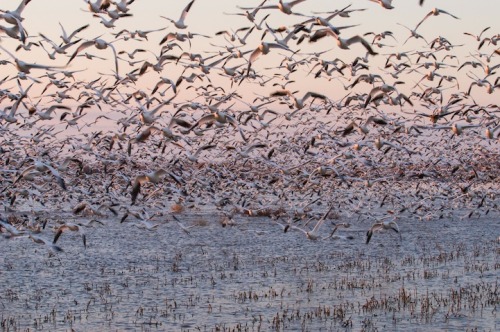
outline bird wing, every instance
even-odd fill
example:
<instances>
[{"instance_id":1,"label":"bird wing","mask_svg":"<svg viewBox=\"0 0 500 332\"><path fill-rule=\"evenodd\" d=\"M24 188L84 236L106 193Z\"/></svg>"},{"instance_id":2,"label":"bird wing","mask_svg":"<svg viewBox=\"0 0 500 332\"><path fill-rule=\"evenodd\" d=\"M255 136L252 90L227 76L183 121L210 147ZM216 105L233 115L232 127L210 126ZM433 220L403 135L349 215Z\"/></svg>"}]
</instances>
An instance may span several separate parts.
<instances>
[{"instance_id":1,"label":"bird wing","mask_svg":"<svg viewBox=\"0 0 500 332\"><path fill-rule=\"evenodd\" d=\"M22 0L21 2L15 11L17 13L20 15L26 6L31 0Z\"/></svg>"},{"instance_id":2,"label":"bird wing","mask_svg":"<svg viewBox=\"0 0 500 332\"><path fill-rule=\"evenodd\" d=\"M415 32L421 24L429 17L433 15L433 11L430 11L417 25L414 30Z\"/></svg>"},{"instance_id":3,"label":"bird wing","mask_svg":"<svg viewBox=\"0 0 500 332\"><path fill-rule=\"evenodd\" d=\"M249 60L249 69L251 64L262 54L262 50L258 46L251 54Z\"/></svg>"},{"instance_id":4,"label":"bird wing","mask_svg":"<svg viewBox=\"0 0 500 332\"><path fill-rule=\"evenodd\" d=\"M54 238L52 242L54 244L56 244L59 238L66 229L67 231L68 227L65 225L63 225L59 227Z\"/></svg>"},{"instance_id":5,"label":"bird wing","mask_svg":"<svg viewBox=\"0 0 500 332\"><path fill-rule=\"evenodd\" d=\"M72 38L78 33L84 30L89 27L89 24L87 24L77 29L70 34L67 38L67 39L71 39ZM61 26L62 28L62 25ZM64 32L64 29L63 30Z\"/></svg>"},{"instance_id":6,"label":"bird wing","mask_svg":"<svg viewBox=\"0 0 500 332\"><path fill-rule=\"evenodd\" d=\"M452 14L443 10L439 9L439 12L442 13L446 14L453 17L453 18L458 19L459 19L459 18Z\"/></svg>"},{"instance_id":7,"label":"bird wing","mask_svg":"<svg viewBox=\"0 0 500 332\"><path fill-rule=\"evenodd\" d=\"M185 19L191 7L195 0L192 0L185 8L182 13L180 19L180 20L182 23Z\"/></svg>"},{"instance_id":8,"label":"bird wing","mask_svg":"<svg viewBox=\"0 0 500 332\"><path fill-rule=\"evenodd\" d=\"M283 96L289 96L293 97L293 94L288 90L278 90L276 91L271 93L270 96L270 97Z\"/></svg>"},{"instance_id":9,"label":"bird wing","mask_svg":"<svg viewBox=\"0 0 500 332\"><path fill-rule=\"evenodd\" d=\"M326 219L329 214L333 208L333 206L332 204L323 216L322 216L315 226L312 231L312 233L314 233L318 231L320 226L321 226Z\"/></svg>"},{"instance_id":10,"label":"bird wing","mask_svg":"<svg viewBox=\"0 0 500 332\"><path fill-rule=\"evenodd\" d=\"M198 149L194 154L195 158L196 157L200 154L199 153L205 150L210 149L216 147L216 145L212 145L209 144L205 145L199 148Z\"/></svg>"},{"instance_id":11,"label":"bird wing","mask_svg":"<svg viewBox=\"0 0 500 332\"><path fill-rule=\"evenodd\" d=\"M113 53L115 60L115 67L116 75L120 74L119 73L118 64L118 60L117 53L115 48L111 43L107 43L107 44L111 49Z\"/></svg>"},{"instance_id":12,"label":"bird wing","mask_svg":"<svg viewBox=\"0 0 500 332\"><path fill-rule=\"evenodd\" d=\"M310 97L315 98L319 98L323 100L327 100L327 97L321 94L319 94L315 92L307 92L303 98L303 102L305 102L306 99Z\"/></svg>"},{"instance_id":13,"label":"bird wing","mask_svg":"<svg viewBox=\"0 0 500 332\"><path fill-rule=\"evenodd\" d=\"M45 165L47 168L53 175L56 179L56 180L59 185L63 190L67 190L64 179L63 179L58 171L50 165L46 164Z\"/></svg>"},{"instance_id":14,"label":"bird wing","mask_svg":"<svg viewBox=\"0 0 500 332\"><path fill-rule=\"evenodd\" d=\"M266 6L248 7L244 7L236 6L240 9L247 10L254 10L259 9L257 10L264 9L276 9L280 8L276 5L268 5Z\"/></svg>"},{"instance_id":15,"label":"bird wing","mask_svg":"<svg viewBox=\"0 0 500 332\"><path fill-rule=\"evenodd\" d=\"M141 185L144 182L148 181L148 177L144 175L141 175L136 177L132 185L131 198L132 204L135 204L135 202L139 193L140 193ZM126 218L124 215L121 222L123 222ZM125 215L128 216L128 214Z\"/></svg>"},{"instance_id":16,"label":"bird wing","mask_svg":"<svg viewBox=\"0 0 500 332\"><path fill-rule=\"evenodd\" d=\"M291 7L292 7L306 0L294 0L296 1L292 1L287 4Z\"/></svg>"},{"instance_id":17,"label":"bird wing","mask_svg":"<svg viewBox=\"0 0 500 332\"><path fill-rule=\"evenodd\" d=\"M70 58L67 63L67 65L75 58L78 53L91 46L94 45L95 41L94 40L90 40L85 42L84 42L81 44L80 45Z\"/></svg>"},{"instance_id":18,"label":"bird wing","mask_svg":"<svg viewBox=\"0 0 500 332\"><path fill-rule=\"evenodd\" d=\"M377 55L378 53L374 51L373 50L368 42L360 36L359 35L355 35L357 36L352 37L345 41L348 46L354 43L359 42L366 48L369 54L373 55Z\"/></svg>"},{"instance_id":19,"label":"bird wing","mask_svg":"<svg viewBox=\"0 0 500 332\"><path fill-rule=\"evenodd\" d=\"M82 202L80 203L76 206L73 209L73 214L78 214L84 210L87 205L87 203L86 202Z\"/></svg>"}]
</instances>

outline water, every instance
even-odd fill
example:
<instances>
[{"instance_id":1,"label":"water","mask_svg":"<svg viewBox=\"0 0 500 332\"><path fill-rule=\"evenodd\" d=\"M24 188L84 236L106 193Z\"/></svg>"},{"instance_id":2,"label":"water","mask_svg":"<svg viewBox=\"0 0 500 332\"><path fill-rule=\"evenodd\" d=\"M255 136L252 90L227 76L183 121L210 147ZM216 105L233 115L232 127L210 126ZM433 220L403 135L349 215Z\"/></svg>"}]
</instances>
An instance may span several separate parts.
<instances>
[{"instance_id":1,"label":"water","mask_svg":"<svg viewBox=\"0 0 500 332\"><path fill-rule=\"evenodd\" d=\"M198 217L180 216L186 224L197 224L188 235L174 222L164 222L154 231L143 230L115 220L107 220L105 228L97 226L87 229L88 247L85 251L79 234L64 233L58 242L66 251L55 255L26 239L0 240L0 248L4 254L0 257L2 290L0 301L3 331L34 330L208 330L303 330L307 331L332 330L498 330L500 322L497 313L500 297L497 283L500 266L500 246L497 240L500 229L498 218L426 222L400 220L402 241L395 232L376 233L368 246L364 242L364 234L369 225L365 222L353 223L350 229L342 230L338 234L353 235L353 240L310 241L300 232L283 233L279 227L265 218L237 217L237 226L222 228L215 215L205 215L201 223ZM328 222L322 226L326 235L332 227Z\"/></svg>"},{"instance_id":2,"label":"water","mask_svg":"<svg viewBox=\"0 0 500 332\"><path fill-rule=\"evenodd\" d=\"M162 17L179 17L189 1L134 1L114 27L104 27L100 19L126 11L113 5L82 11L81 3L46 0L2 7L1 63L5 78L0 83L0 208L0 326L2 331L143 330L173 331L274 330L280 331L497 330L500 208L500 155L498 91L496 40L498 29L493 2L454 1L444 14L434 18L429 1L399 1L390 11L368 1L360 8L343 1L303 1L292 9L296 15L287 15L272 7L254 11L260 26L254 28L242 8L270 1L190 1L193 7L185 18L188 29L177 29ZM332 230L332 222L349 222L351 226L336 233L353 239L311 241L294 228L285 233L279 225L298 217L297 226L310 230L328 207L332 209L321 229L326 237ZM344 28L341 37L362 42L339 48L333 35L312 42L325 25L310 25L310 18L344 8L329 24ZM57 243L64 252L50 252L58 228L65 223L87 223L93 218L106 224L84 227L88 248L84 248L81 233L65 231ZM395 218L402 236L393 231L377 233L367 246L365 234L375 220ZM65 53L45 54L60 47L57 35L80 28ZM264 45L286 37L275 29L283 26L292 32L285 48L263 52ZM38 64L19 74L13 61ZM154 225L152 231L134 218L135 212ZM237 225L222 227L223 215L233 217ZM408 38L411 29L419 23L420 38ZM28 235L47 239L48 246L34 243ZM7 239L12 226L25 236ZM170 215L177 212L189 235ZM18 23L5 21L9 13L21 17ZM179 34L167 44L163 38ZM35 234L47 220L47 228ZM74 208L87 204L83 211Z\"/></svg>"}]
</instances>

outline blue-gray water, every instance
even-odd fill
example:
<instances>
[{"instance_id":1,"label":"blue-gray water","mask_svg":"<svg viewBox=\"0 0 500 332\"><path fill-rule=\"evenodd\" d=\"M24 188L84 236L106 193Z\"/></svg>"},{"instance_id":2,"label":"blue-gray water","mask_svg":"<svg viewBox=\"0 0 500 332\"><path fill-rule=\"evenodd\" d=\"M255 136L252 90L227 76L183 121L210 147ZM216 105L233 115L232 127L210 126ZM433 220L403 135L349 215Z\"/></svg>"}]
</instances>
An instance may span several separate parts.
<instances>
[{"instance_id":1,"label":"blue-gray water","mask_svg":"<svg viewBox=\"0 0 500 332\"><path fill-rule=\"evenodd\" d=\"M80 235L70 232L64 233L58 242L65 251L52 256L43 245L37 245L25 238L0 240L0 280L1 284L0 305L3 331L40 330L117 330L159 330L212 331L225 329L326 331L331 330L464 330L497 331L500 323L497 311L500 301L498 281L500 265L500 223L497 215L476 219L425 221L399 220L402 239L394 232L376 233L369 244L365 244L365 232L371 224L367 221L353 222L349 229L337 231L339 235L352 235L352 240L307 240L302 233L294 231L283 233L280 227L267 219L236 216L236 226L221 227L219 215L193 216L179 215L186 225L196 224L187 235L175 222L164 222L154 231L139 229L126 222L120 225L118 220L106 220L106 227L97 225L86 229L88 248L84 250ZM329 221L322 226L326 236L332 227Z\"/></svg>"}]
</instances>

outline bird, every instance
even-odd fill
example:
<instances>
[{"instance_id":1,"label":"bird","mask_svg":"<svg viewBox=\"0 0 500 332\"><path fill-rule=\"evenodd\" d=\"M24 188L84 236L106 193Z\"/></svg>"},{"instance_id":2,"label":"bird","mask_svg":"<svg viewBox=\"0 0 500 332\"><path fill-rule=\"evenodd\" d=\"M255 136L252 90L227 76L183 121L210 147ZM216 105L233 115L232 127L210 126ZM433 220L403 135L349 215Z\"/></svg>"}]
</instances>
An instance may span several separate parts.
<instances>
[{"instance_id":1,"label":"bird","mask_svg":"<svg viewBox=\"0 0 500 332\"><path fill-rule=\"evenodd\" d=\"M184 226L178 218L174 215L172 215L172 216L179 226L186 234L191 235L190 231L188 230L194 227L196 226L194 225L188 226Z\"/></svg>"},{"instance_id":2,"label":"bird","mask_svg":"<svg viewBox=\"0 0 500 332\"><path fill-rule=\"evenodd\" d=\"M368 96L365 101L364 106L366 108L370 102L374 99L378 99L385 95L387 95L393 92L397 92L397 90L395 86L399 84L403 84L406 82L400 81L396 81L393 85L385 84L380 85L382 86L375 87L369 92Z\"/></svg>"},{"instance_id":3,"label":"bird","mask_svg":"<svg viewBox=\"0 0 500 332\"><path fill-rule=\"evenodd\" d=\"M141 120L144 124L149 125L153 124L159 116L156 116L157 112L159 112L161 108L162 108L169 103L167 102L163 102L153 109L154 110L148 111L143 105L139 105L139 109L141 113L140 112L139 116Z\"/></svg>"},{"instance_id":4,"label":"bird","mask_svg":"<svg viewBox=\"0 0 500 332\"><path fill-rule=\"evenodd\" d=\"M186 151L186 156L188 159L189 160L194 163L198 163L198 157L201 152L206 150L211 149L216 147L216 145L211 144L207 144L198 148L193 154Z\"/></svg>"},{"instance_id":5,"label":"bird","mask_svg":"<svg viewBox=\"0 0 500 332\"><path fill-rule=\"evenodd\" d=\"M28 97L28 93L34 83L30 84L24 91L21 85L19 80L17 80L18 88L19 86L20 93L16 100L10 108L10 112L8 114L5 112L8 108L6 107L4 111L0 112L0 119L2 119L9 123L17 123L18 121L18 117L17 119L16 114L17 110L18 112L19 106L26 97Z\"/></svg>"},{"instance_id":6,"label":"bird","mask_svg":"<svg viewBox=\"0 0 500 332\"><path fill-rule=\"evenodd\" d=\"M150 182L155 184L160 182L164 175L168 174L170 172L168 172L164 169L160 169L141 175L137 176L134 180L132 184L131 198L132 204L135 204L137 197L140 192L141 186L143 183Z\"/></svg>"},{"instance_id":7,"label":"bird","mask_svg":"<svg viewBox=\"0 0 500 332\"><path fill-rule=\"evenodd\" d=\"M387 9L394 9L394 7L392 5L392 0L369 0L372 2L378 3L380 5L384 8Z\"/></svg>"},{"instance_id":8,"label":"bird","mask_svg":"<svg viewBox=\"0 0 500 332\"><path fill-rule=\"evenodd\" d=\"M283 2L283 0L279 0L279 3L276 5L271 5L261 6L263 5L256 7L237 7L244 10L269 9L278 9L282 12L288 15L294 14L297 15L302 15L292 12L292 7L293 7L298 4L305 1L306 0L298 0L287 2Z\"/></svg>"},{"instance_id":9,"label":"bird","mask_svg":"<svg viewBox=\"0 0 500 332\"><path fill-rule=\"evenodd\" d=\"M300 231L304 233L305 234L307 239L312 240L316 240L320 239L319 229L322 225L333 208L333 204L332 206L330 206L326 213L319 219L314 227L311 231L306 231L306 230L294 225L290 225L290 229L295 229Z\"/></svg>"},{"instance_id":10,"label":"bird","mask_svg":"<svg viewBox=\"0 0 500 332\"><path fill-rule=\"evenodd\" d=\"M90 12L95 13L100 13L107 10L111 4L111 1L109 0L96 0L95 2L91 2L91 0L85 0L83 1L87 2Z\"/></svg>"},{"instance_id":11,"label":"bird","mask_svg":"<svg viewBox=\"0 0 500 332\"><path fill-rule=\"evenodd\" d=\"M62 24L60 22L59 24L62 30L62 34L60 37L63 41L66 45L67 44L71 43L72 38L74 37L80 32L86 29L91 25L87 24L78 28L68 35L67 34Z\"/></svg>"},{"instance_id":12,"label":"bird","mask_svg":"<svg viewBox=\"0 0 500 332\"><path fill-rule=\"evenodd\" d=\"M48 249L52 252L62 252L63 250L62 248L58 246L54 243L53 242L38 235L33 234L29 234L28 237L34 242L38 244L44 245L48 247Z\"/></svg>"},{"instance_id":13,"label":"bird","mask_svg":"<svg viewBox=\"0 0 500 332\"><path fill-rule=\"evenodd\" d=\"M120 2L112 1L111 1L116 7L116 9L124 13L126 13L130 10L128 7L128 5L132 4L135 0L121 0Z\"/></svg>"},{"instance_id":14,"label":"bird","mask_svg":"<svg viewBox=\"0 0 500 332\"><path fill-rule=\"evenodd\" d=\"M424 37L416 32L416 28L412 29L408 27L407 26L400 23L396 23L401 26L402 26L408 30L409 30L410 34L410 35L405 41L403 44L404 46L411 38L420 39L420 38L422 39L427 43L428 43Z\"/></svg>"},{"instance_id":15,"label":"bird","mask_svg":"<svg viewBox=\"0 0 500 332\"><path fill-rule=\"evenodd\" d=\"M417 25L415 28L415 30L428 18L431 16L437 16L441 14L446 14L456 19L460 19L459 18L450 13L443 10L437 8L433 8Z\"/></svg>"},{"instance_id":16,"label":"bird","mask_svg":"<svg viewBox=\"0 0 500 332\"><path fill-rule=\"evenodd\" d=\"M86 41L80 44L76 51L75 51L69 59L66 65L69 65L74 58L81 52L87 48L93 46L95 46L97 49L102 50L107 49L108 47L112 50L115 60L115 72L117 76L119 72L118 67L118 59L116 50L112 43L113 42L108 42L100 38L94 38L96 39Z\"/></svg>"},{"instance_id":17,"label":"bird","mask_svg":"<svg viewBox=\"0 0 500 332\"><path fill-rule=\"evenodd\" d=\"M369 54L373 55L377 55L378 53L374 51L369 43L365 39L358 35L352 37L348 39L341 38L340 36L331 29L328 28L321 31L324 31L324 35L320 35L314 36L314 35L310 38L310 42L314 42L323 37L328 35L334 37L336 40L337 46L341 49L347 50L352 44L357 43L361 43L365 47Z\"/></svg>"},{"instance_id":18,"label":"bird","mask_svg":"<svg viewBox=\"0 0 500 332\"><path fill-rule=\"evenodd\" d=\"M41 120L49 120L53 119L52 113L57 109L62 109L69 110L72 108L68 107L69 106L54 104L56 105L51 105L51 106L36 113L38 115Z\"/></svg>"},{"instance_id":19,"label":"bird","mask_svg":"<svg viewBox=\"0 0 500 332\"><path fill-rule=\"evenodd\" d=\"M173 23L176 28L181 29L185 29L188 27L187 26L184 22L184 21L186 18L189 11L195 0L193 0L188 3L188 4L184 9L182 12L180 17L178 21L174 21L173 19L168 18L164 16L161 16L161 17L166 19Z\"/></svg>"},{"instance_id":20,"label":"bird","mask_svg":"<svg viewBox=\"0 0 500 332\"><path fill-rule=\"evenodd\" d=\"M13 60L14 58L15 65L18 71L27 74L29 74L32 69L36 69L53 70L60 68L64 68L66 67L56 66L44 65L32 63L28 63L21 60L17 58L11 53L2 46L0 44L0 49L1 49L7 53Z\"/></svg>"},{"instance_id":21,"label":"bird","mask_svg":"<svg viewBox=\"0 0 500 332\"><path fill-rule=\"evenodd\" d=\"M483 33L490 29L492 27L487 27L485 28L481 31L479 35L475 35L471 33L467 32L463 32L464 35L466 35L470 36L475 39L479 42L481 41L481 37Z\"/></svg>"},{"instance_id":22,"label":"bird","mask_svg":"<svg viewBox=\"0 0 500 332\"><path fill-rule=\"evenodd\" d=\"M21 0L21 2L16 9L16 10L12 11L6 10L8 11L2 10L0 10L3 14L0 15L0 18L4 19L7 22L11 24L15 25L19 22L24 20L24 19L21 15L26 6L31 0Z\"/></svg>"},{"instance_id":23,"label":"bird","mask_svg":"<svg viewBox=\"0 0 500 332\"><path fill-rule=\"evenodd\" d=\"M267 1L268 0L264 0L251 12L250 13L247 9L245 12L246 13L224 13L227 15L236 15L245 16L250 22L254 23L255 21L256 16L258 12L261 8Z\"/></svg>"},{"instance_id":24,"label":"bird","mask_svg":"<svg viewBox=\"0 0 500 332\"><path fill-rule=\"evenodd\" d=\"M81 40L77 40L63 44L58 45L47 37L41 33L39 34L42 39L52 45L52 50L53 48L54 52L51 57L49 54L49 57L55 59L55 53L60 54L67 54L66 50L74 45L80 41ZM40 44L42 44L43 45L41 41Z\"/></svg>"},{"instance_id":25,"label":"bird","mask_svg":"<svg viewBox=\"0 0 500 332\"><path fill-rule=\"evenodd\" d=\"M20 237L25 235L26 234L24 230L21 230L17 228L12 225L6 220L5 220L0 217L0 230L2 230L7 232L10 234L4 234L4 237L7 238Z\"/></svg>"},{"instance_id":26,"label":"bird","mask_svg":"<svg viewBox=\"0 0 500 332\"><path fill-rule=\"evenodd\" d=\"M78 204L73 208L72 213L76 215L81 215L84 211L88 211L93 215L101 216L105 216L105 214L101 212L103 209L107 209L111 212L117 217L118 213L111 205L104 203L103 203L97 207L95 207L92 205L84 201Z\"/></svg>"},{"instance_id":27,"label":"bird","mask_svg":"<svg viewBox=\"0 0 500 332\"><path fill-rule=\"evenodd\" d=\"M299 99L295 97L291 91L287 90L277 90L279 91L272 92L269 97L284 96L288 96L292 98L293 98L295 108L300 109L304 108L304 104L305 102L309 97L322 99L323 101L327 102L329 99L325 96L321 94L314 92L307 92L303 97Z\"/></svg>"},{"instance_id":28,"label":"bird","mask_svg":"<svg viewBox=\"0 0 500 332\"><path fill-rule=\"evenodd\" d=\"M64 180L59 173L55 168L48 164L38 160L34 160L34 164L30 166L23 170L23 171L17 178L13 183L13 185L22 179L37 173L33 173L37 171L39 175L47 172L49 172L55 177L58 184L63 190L67 190L67 188Z\"/></svg>"},{"instance_id":29,"label":"bird","mask_svg":"<svg viewBox=\"0 0 500 332\"><path fill-rule=\"evenodd\" d=\"M58 227L54 238L52 242L55 245L62 233L66 231L71 231L79 233L81 235L85 250L87 248L86 235L83 230L81 226L77 224L69 222L67 222L62 225Z\"/></svg>"},{"instance_id":30,"label":"bird","mask_svg":"<svg viewBox=\"0 0 500 332\"><path fill-rule=\"evenodd\" d=\"M336 231L340 228L350 228L351 225L348 223L342 223L338 224L334 224L334 228L330 234L330 235L322 239L326 239L333 238L334 235ZM348 237L347 239L352 239Z\"/></svg>"},{"instance_id":31,"label":"bird","mask_svg":"<svg viewBox=\"0 0 500 332\"><path fill-rule=\"evenodd\" d=\"M27 34L20 21L17 21L17 24L9 27L10 26L1 26L0 24L0 32L4 33L11 38L20 40L23 46L25 44L27 36Z\"/></svg>"},{"instance_id":32,"label":"bird","mask_svg":"<svg viewBox=\"0 0 500 332\"><path fill-rule=\"evenodd\" d=\"M393 230L397 233L400 234L400 238L401 238L401 234L400 233L399 228L395 220L393 219L394 220L386 221L378 221L372 225L370 229L367 231L366 238L366 243L367 245L370 241L371 237L373 236L373 232L381 230Z\"/></svg>"},{"instance_id":33,"label":"bird","mask_svg":"<svg viewBox=\"0 0 500 332\"><path fill-rule=\"evenodd\" d=\"M237 150L237 152L241 157L245 158L249 158L252 151L259 148L264 148L268 147L266 144L262 143L256 143L246 147L245 149Z\"/></svg>"},{"instance_id":34,"label":"bird","mask_svg":"<svg viewBox=\"0 0 500 332\"><path fill-rule=\"evenodd\" d=\"M251 67L252 65L257 59L260 55L265 55L269 53L272 48L276 48L288 50L290 49L288 47L281 44L275 43L261 42L253 52L252 52L248 61L247 73L247 77L249 76ZM243 77L242 80L244 79Z\"/></svg>"}]
</instances>

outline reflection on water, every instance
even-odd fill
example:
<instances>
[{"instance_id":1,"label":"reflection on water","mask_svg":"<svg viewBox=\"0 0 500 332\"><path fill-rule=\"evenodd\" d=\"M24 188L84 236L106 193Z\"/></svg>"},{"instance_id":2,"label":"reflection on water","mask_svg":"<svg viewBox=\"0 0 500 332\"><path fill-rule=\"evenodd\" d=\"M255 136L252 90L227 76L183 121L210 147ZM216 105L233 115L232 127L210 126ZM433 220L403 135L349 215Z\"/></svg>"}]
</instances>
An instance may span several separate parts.
<instances>
[{"instance_id":1,"label":"reflection on water","mask_svg":"<svg viewBox=\"0 0 500 332\"><path fill-rule=\"evenodd\" d=\"M278 226L267 219L238 217L237 226L221 228L216 216L191 217L181 216L185 224L198 224L187 234L174 222L164 222L154 232L136 228L115 220L108 220L105 227L96 226L87 230L88 249L84 251L79 234L65 233L58 242L66 251L50 256L42 246L35 246L26 239L0 240L0 280L2 284L0 302L3 331L32 329L41 330L228 330L232 329L253 330L409 330L428 329L459 330L474 329L494 331L500 327L496 309L500 303L498 280L500 265L500 248L496 238L500 231L500 224L495 218L472 221L437 221L429 223L406 220L400 222L403 239L393 232L376 234L368 246L363 243L368 222L356 222L348 230L339 230L339 235L353 235L353 240L308 241L300 232L282 233ZM331 224L324 223L325 235L331 230Z\"/></svg>"}]
</instances>

